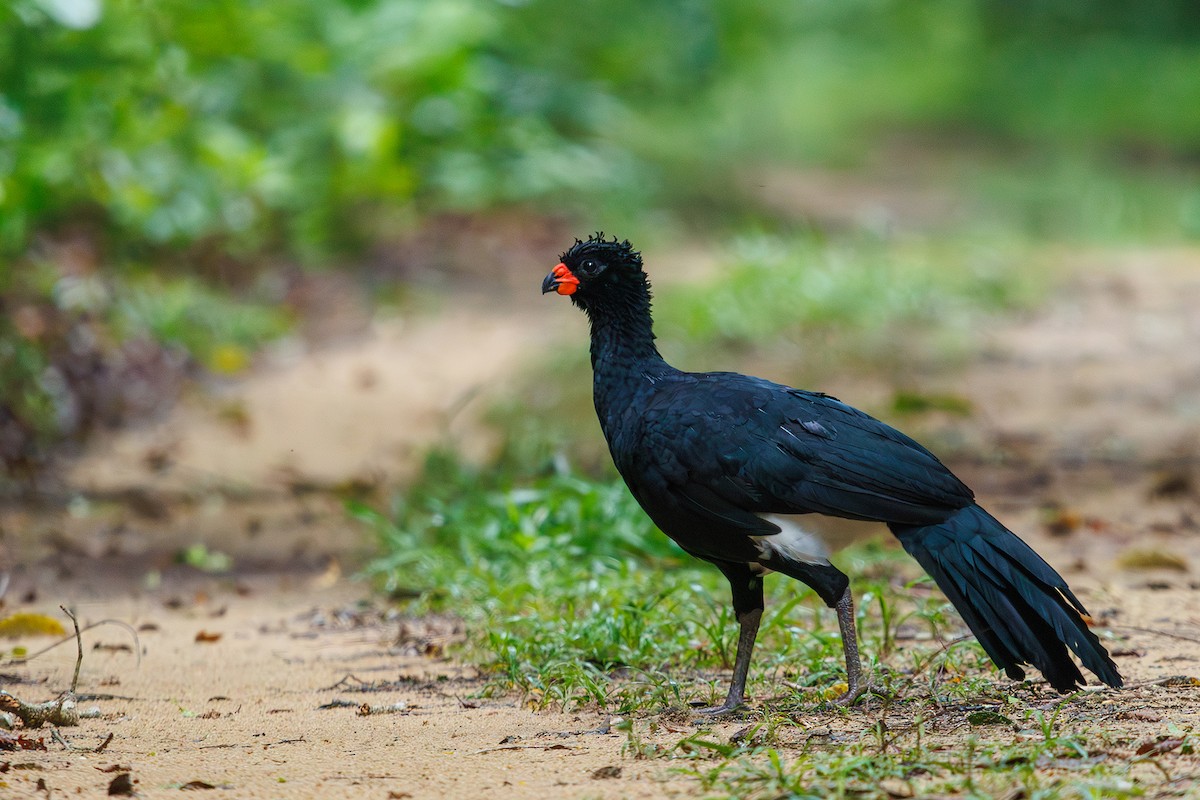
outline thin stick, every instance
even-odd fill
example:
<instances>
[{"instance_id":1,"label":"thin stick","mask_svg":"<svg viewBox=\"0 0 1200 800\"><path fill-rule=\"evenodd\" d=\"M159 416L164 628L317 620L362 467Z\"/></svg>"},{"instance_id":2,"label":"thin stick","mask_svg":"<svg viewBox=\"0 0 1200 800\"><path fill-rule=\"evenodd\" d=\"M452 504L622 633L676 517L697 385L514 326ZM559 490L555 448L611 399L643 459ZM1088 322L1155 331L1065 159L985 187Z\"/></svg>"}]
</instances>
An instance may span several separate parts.
<instances>
[{"instance_id":1,"label":"thin stick","mask_svg":"<svg viewBox=\"0 0 1200 800\"><path fill-rule=\"evenodd\" d=\"M1200 638L1194 637L1172 632L1152 628L1129 625L1107 625L1112 630L1124 630L1142 632L1174 639L1185 641L1192 643L1200 643Z\"/></svg>"},{"instance_id":2,"label":"thin stick","mask_svg":"<svg viewBox=\"0 0 1200 800\"><path fill-rule=\"evenodd\" d=\"M74 695L77 689L83 655L81 633L78 621L75 615L63 605L60 605L60 609L71 619L74 627L77 646L77 659L75 665L73 679L70 690L70 694Z\"/></svg>"},{"instance_id":3,"label":"thin stick","mask_svg":"<svg viewBox=\"0 0 1200 800\"><path fill-rule=\"evenodd\" d=\"M102 753L116 736L110 732L106 738L98 745L93 747L78 746L73 744L66 740L57 728L51 728L51 739L59 744L65 749L78 752Z\"/></svg>"},{"instance_id":4,"label":"thin stick","mask_svg":"<svg viewBox=\"0 0 1200 800\"><path fill-rule=\"evenodd\" d=\"M103 625L113 625L124 628L131 636L135 643L135 655L137 664L140 668L141 650L140 639L136 630L130 625L120 620L114 619L104 619L82 627L81 632L86 632ZM62 639L37 651L18 658L14 658L0 663L11 664L24 664L75 638L74 636L67 636Z\"/></svg>"}]
</instances>

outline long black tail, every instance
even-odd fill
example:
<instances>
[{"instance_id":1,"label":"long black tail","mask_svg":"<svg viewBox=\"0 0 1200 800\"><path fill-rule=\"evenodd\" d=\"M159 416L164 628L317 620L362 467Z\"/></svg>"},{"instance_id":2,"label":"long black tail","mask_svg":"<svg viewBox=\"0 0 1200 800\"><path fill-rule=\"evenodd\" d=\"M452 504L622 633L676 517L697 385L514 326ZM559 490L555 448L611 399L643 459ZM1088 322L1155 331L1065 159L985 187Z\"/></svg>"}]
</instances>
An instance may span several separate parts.
<instances>
[{"instance_id":1,"label":"long black tail","mask_svg":"<svg viewBox=\"0 0 1200 800\"><path fill-rule=\"evenodd\" d=\"M976 504L959 510L941 524L915 527L891 526L907 552L930 574L966 622L993 661L1013 680L1024 680L1023 664L1034 665L1057 691L1067 693L1086 683L1083 675L1069 655L1068 646L1099 679L1113 688L1123 686L1123 680L1106 650L1080 617L1088 612L1070 590L1064 579L1024 542Z\"/></svg>"}]
</instances>

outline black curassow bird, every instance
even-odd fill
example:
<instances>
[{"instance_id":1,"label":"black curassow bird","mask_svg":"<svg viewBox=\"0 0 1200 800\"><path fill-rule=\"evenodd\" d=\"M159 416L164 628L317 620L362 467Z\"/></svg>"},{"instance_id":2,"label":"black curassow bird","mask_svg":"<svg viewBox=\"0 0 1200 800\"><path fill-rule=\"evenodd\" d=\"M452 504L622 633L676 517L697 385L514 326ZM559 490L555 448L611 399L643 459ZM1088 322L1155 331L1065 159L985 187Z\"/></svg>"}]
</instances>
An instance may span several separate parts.
<instances>
[{"instance_id":1,"label":"black curassow bird","mask_svg":"<svg viewBox=\"0 0 1200 800\"><path fill-rule=\"evenodd\" d=\"M808 584L837 614L847 666L848 689L840 702L851 703L864 691L848 577L830 563L827 543L784 517L812 513L885 523L951 601L994 662L1016 681L1024 678L1023 664L1035 666L1056 690L1067 693L1086 683L1068 648L1107 685L1119 688L1123 682L1111 658L1080 616L1087 613L1061 576L1027 545L976 503L972 492L923 446L887 425L831 397L729 372L691 373L674 369L659 355L652 330L650 286L639 253L627 242L596 235L573 245L544 280L541 292L568 295L590 320L595 407L617 469L650 519L685 551L717 566L729 580L740 629L732 681L725 703L704 711L722 713L742 705L752 651L764 608L763 575L774 570Z\"/></svg>"}]
</instances>

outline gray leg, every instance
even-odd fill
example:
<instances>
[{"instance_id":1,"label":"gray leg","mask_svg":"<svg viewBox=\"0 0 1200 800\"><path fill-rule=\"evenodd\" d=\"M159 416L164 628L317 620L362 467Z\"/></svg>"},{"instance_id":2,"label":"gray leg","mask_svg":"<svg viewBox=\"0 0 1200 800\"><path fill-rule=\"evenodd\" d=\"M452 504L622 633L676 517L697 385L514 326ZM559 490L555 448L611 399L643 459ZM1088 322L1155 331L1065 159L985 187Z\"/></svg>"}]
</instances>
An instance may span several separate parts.
<instances>
[{"instance_id":1,"label":"gray leg","mask_svg":"<svg viewBox=\"0 0 1200 800\"><path fill-rule=\"evenodd\" d=\"M836 705L849 706L865 693L867 686L863 679L858 647L852 595L848 586L843 595L836 605L836 610L847 670L847 691L836 701Z\"/></svg>"},{"instance_id":2,"label":"gray leg","mask_svg":"<svg viewBox=\"0 0 1200 800\"><path fill-rule=\"evenodd\" d=\"M718 715L733 711L742 706L752 653L763 612L763 608L755 608L738 615L739 633L733 677L726 700L721 705L698 709L698 713Z\"/></svg>"},{"instance_id":3,"label":"gray leg","mask_svg":"<svg viewBox=\"0 0 1200 800\"><path fill-rule=\"evenodd\" d=\"M698 713L719 714L731 712L743 704L751 657L764 608L762 575L751 569L749 565L724 562L717 562L718 566L730 582L733 606L739 625L739 633L732 682L725 702L721 705L699 709Z\"/></svg>"}]
</instances>

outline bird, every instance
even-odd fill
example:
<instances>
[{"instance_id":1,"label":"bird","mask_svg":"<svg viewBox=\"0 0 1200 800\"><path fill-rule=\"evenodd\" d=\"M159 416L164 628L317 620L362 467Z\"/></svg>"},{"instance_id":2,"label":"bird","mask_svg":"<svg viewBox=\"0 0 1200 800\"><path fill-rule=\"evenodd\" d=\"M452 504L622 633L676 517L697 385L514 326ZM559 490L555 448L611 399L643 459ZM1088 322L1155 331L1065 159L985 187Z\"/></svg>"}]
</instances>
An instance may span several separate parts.
<instances>
[{"instance_id":1,"label":"bird","mask_svg":"<svg viewBox=\"0 0 1200 800\"><path fill-rule=\"evenodd\" d=\"M883 523L944 593L994 663L1015 681L1025 680L1025 665L1038 669L1053 689L1065 694L1087 684L1069 650L1106 685L1119 689L1124 682L1110 656L1086 622L1087 611L1061 576L1029 546L977 503L972 491L931 452L906 434L831 396L732 372L687 372L668 365L657 349L651 310L651 286L640 254L629 241L597 233L570 246L542 282L542 292L567 296L589 320L594 406L617 471L650 520L688 554L716 566L728 580L739 630L732 679L724 702L699 711L721 715L743 707L751 657L764 609L764 576L775 571L806 584L836 613L847 671L847 690L836 702L849 706L868 690L860 660L849 577L829 561L835 541L798 523L798 516L813 514Z\"/></svg>"}]
</instances>

